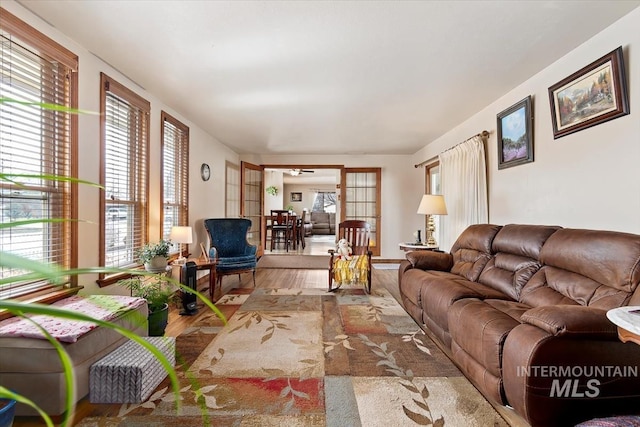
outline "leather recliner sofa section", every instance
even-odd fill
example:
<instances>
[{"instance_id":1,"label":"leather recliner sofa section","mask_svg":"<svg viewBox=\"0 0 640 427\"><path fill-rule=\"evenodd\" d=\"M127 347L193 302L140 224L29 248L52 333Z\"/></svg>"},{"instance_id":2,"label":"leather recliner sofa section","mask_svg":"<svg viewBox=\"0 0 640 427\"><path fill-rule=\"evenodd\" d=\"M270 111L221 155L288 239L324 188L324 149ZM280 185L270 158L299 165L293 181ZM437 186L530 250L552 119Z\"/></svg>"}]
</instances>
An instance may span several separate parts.
<instances>
[{"instance_id":1,"label":"leather recliner sofa section","mask_svg":"<svg viewBox=\"0 0 640 427\"><path fill-rule=\"evenodd\" d=\"M554 226L481 224L471 226L461 234L449 253L418 251L408 253L399 270L399 284L403 305L415 320L437 338L466 376L494 403L510 406L533 426L566 426L599 416L637 413L640 404L640 346L619 341L616 326L606 318L606 310L627 305L640 305L640 236L622 232L569 229Z\"/></svg>"}]
</instances>

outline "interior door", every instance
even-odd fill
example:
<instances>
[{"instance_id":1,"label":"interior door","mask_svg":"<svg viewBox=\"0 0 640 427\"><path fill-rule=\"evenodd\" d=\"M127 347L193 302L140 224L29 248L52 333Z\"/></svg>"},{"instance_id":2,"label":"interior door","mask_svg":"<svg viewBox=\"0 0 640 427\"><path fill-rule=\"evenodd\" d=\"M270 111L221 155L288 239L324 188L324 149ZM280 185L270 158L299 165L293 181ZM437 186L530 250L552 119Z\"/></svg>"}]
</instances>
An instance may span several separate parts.
<instances>
[{"instance_id":1,"label":"interior door","mask_svg":"<svg viewBox=\"0 0 640 427\"><path fill-rule=\"evenodd\" d=\"M241 212L241 216L251 220L251 227L248 233L248 242L258 247L258 257L262 256L264 252L263 237L265 231L263 228L263 195L264 191L263 176L263 167L245 162L241 162Z\"/></svg>"},{"instance_id":2,"label":"interior door","mask_svg":"<svg viewBox=\"0 0 640 427\"><path fill-rule=\"evenodd\" d=\"M371 226L371 235L370 248L374 256L380 256L381 238L381 209L380 205L381 195L380 185L381 183L381 168L345 168L342 170L341 185L341 220L363 220L368 222Z\"/></svg>"}]
</instances>

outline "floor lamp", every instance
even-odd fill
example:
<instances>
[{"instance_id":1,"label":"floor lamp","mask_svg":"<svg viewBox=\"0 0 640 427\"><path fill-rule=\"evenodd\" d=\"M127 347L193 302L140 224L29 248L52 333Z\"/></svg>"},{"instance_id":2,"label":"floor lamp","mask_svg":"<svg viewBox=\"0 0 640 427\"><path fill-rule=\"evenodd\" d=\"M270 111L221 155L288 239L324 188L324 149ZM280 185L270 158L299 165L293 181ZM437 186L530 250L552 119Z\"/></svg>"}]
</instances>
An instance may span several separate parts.
<instances>
[{"instance_id":1,"label":"floor lamp","mask_svg":"<svg viewBox=\"0 0 640 427\"><path fill-rule=\"evenodd\" d=\"M171 241L179 244L180 256L173 262L176 264L183 264L186 262L186 258L183 255L182 248L182 244L189 244L193 242L192 233L192 227L188 226L173 226L171 230L169 238Z\"/></svg>"},{"instance_id":2,"label":"floor lamp","mask_svg":"<svg viewBox=\"0 0 640 427\"><path fill-rule=\"evenodd\" d=\"M427 194L422 197L417 213L420 214L428 215L427 226L426 230L427 238L426 244L429 246L437 246L437 242L434 237L435 228L434 215L447 215L446 207L443 195L433 195Z\"/></svg>"}]
</instances>

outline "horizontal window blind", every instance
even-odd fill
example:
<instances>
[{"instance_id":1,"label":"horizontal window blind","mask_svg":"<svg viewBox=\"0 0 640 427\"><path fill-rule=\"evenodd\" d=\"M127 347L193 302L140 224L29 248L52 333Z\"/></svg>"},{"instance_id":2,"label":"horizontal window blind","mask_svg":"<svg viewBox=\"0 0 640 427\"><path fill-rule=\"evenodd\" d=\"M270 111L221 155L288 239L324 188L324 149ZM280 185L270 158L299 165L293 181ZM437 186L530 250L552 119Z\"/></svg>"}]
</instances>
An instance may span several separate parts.
<instances>
[{"instance_id":1,"label":"horizontal window blind","mask_svg":"<svg viewBox=\"0 0 640 427\"><path fill-rule=\"evenodd\" d=\"M137 251L147 242L148 220L147 213L149 122L150 104L102 73L103 104L102 155L103 212L101 245L102 249L101 260L106 267L129 267L138 264Z\"/></svg>"},{"instance_id":2,"label":"horizontal window blind","mask_svg":"<svg viewBox=\"0 0 640 427\"><path fill-rule=\"evenodd\" d=\"M21 174L33 176L0 181L0 219L3 224L16 223L23 224L0 228L0 250L43 263L54 263L64 268L76 266L75 245L75 224L70 221L74 218L73 197L76 188L67 182L47 179L47 175L73 176L76 130L76 119L70 114L23 103L55 104L76 109L77 89L76 85L77 57L1 8L0 11L0 97L4 99L0 104L0 172L7 174ZM0 279L10 282L0 287L0 298L13 298L50 287L46 280L18 280L27 271L9 266L0 266Z\"/></svg>"},{"instance_id":3,"label":"horizontal window blind","mask_svg":"<svg viewBox=\"0 0 640 427\"><path fill-rule=\"evenodd\" d=\"M162 148L163 206L162 237L168 241L172 226L188 226L188 222L189 154L189 128L185 125L165 112L161 113L162 122ZM180 244L172 244L171 253L177 253L180 249Z\"/></svg>"}]
</instances>

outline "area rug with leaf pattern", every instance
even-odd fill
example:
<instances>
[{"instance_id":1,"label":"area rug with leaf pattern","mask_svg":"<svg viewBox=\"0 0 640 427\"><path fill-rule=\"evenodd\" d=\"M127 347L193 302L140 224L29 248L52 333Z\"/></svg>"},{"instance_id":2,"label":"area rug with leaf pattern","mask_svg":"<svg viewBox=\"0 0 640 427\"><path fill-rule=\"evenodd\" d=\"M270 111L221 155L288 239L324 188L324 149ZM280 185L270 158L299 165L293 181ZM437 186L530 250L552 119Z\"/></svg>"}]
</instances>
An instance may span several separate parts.
<instances>
[{"instance_id":1,"label":"area rug with leaf pattern","mask_svg":"<svg viewBox=\"0 0 640 427\"><path fill-rule=\"evenodd\" d=\"M80 426L340 426L388 426L409 425L460 426L507 426L506 422L423 332L386 290L376 288L370 296L359 289L345 289L330 294L320 289L237 289L224 296L216 304L230 319L225 327L215 315L204 317L177 338L177 352L181 407L178 413L168 380L162 383L146 402L140 404L94 405L93 412L81 421Z\"/></svg>"}]
</instances>

